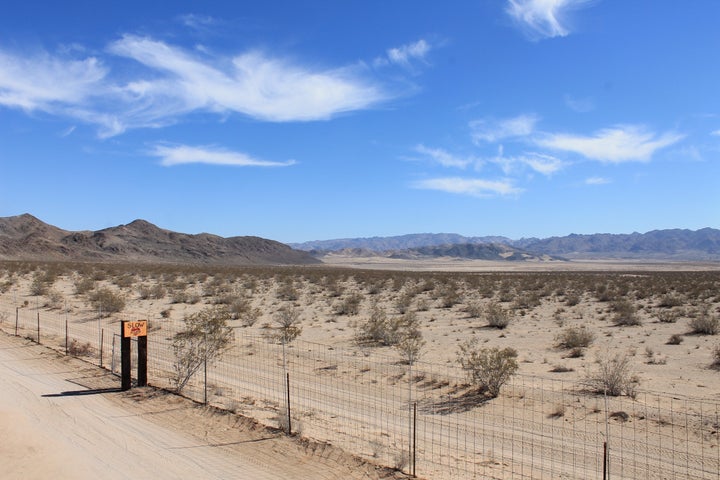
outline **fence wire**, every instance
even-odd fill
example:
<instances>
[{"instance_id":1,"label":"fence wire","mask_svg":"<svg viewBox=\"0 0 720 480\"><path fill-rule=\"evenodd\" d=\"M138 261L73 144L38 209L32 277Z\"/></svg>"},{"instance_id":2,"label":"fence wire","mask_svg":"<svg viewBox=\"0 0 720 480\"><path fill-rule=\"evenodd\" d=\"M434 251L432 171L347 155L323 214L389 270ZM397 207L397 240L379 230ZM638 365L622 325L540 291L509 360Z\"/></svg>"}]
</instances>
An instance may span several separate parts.
<instances>
[{"instance_id":1,"label":"fence wire","mask_svg":"<svg viewBox=\"0 0 720 480\"><path fill-rule=\"evenodd\" d=\"M720 479L720 449L718 445L720 410L718 401L640 391L635 398L591 396L577 383L519 375L504 386L499 397L488 400L469 385L461 369L418 362L411 366L373 355L372 360L361 351L296 340L286 347L262 336L246 334L237 328L233 347L218 361L207 366L207 381L201 369L187 385L182 393L201 402L207 393L208 403L254 418L272 427L285 428L291 423L293 432L316 441L331 443L366 459L426 478L441 479L469 478L568 479L602 478L605 468L610 479ZM0 305L1 328L69 353L86 355L99 365L120 373L119 319L97 316L75 316L31 307L17 308ZM172 388L174 358L171 339L178 325L152 322L148 337L148 382L154 386ZM291 414L287 416L289 396Z\"/></svg>"}]
</instances>

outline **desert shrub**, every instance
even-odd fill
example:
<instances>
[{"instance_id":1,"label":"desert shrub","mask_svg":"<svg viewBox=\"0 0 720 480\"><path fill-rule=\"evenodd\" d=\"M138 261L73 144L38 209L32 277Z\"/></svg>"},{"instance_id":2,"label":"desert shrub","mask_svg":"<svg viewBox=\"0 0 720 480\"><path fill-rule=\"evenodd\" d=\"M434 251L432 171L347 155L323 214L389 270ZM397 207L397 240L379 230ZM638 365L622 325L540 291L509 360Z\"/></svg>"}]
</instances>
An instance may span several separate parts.
<instances>
[{"instance_id":1,"label":"desert shrub","mask_svg":"<svg viewBox=\"0 0 720 480\"><path fill-rule=\"evenodd\" d=\"M695 317L690 319L689 326L691 330L691 333L701 335L716 335L720 329L720 318L711 314L707 308L700 311Z\"/></svg>"},{"instance_id":2,"label":"desert shrub","mask_svg":"<svg viewBox=\"0 0 720 480\"><path fill-rule=\"evenodd\" d=\"M656 317L660 323L675 323L678 319L680 315L678 311L674 310L665 310L657 312Z\"/></svg>"},{"instance_id":3,"label":"desert shrub","mask_svg":"<svg viewBox=\"0 0 720 480\"><path fill-rule=\"evenodd\" d=\"M612 308L614 312L613 321L614 325L619 326L637 326L642 324L641 320L637 313L636 307L628 300L617 300L612 303Z\"/></svg>"},{"instance_id":4,"label":"desert shrub","mask_svg":"<svg viewBox=\"0 0 720 480\"><path fill-rule=\"evenodd\" d=\"M276 294L277 298L281 300L290 301L296 301L299 297L299 293L297 289L296 289L292 280L287 280L280 284L277 289Z\"/></svg>"},{"instance_id":5,"label":"desert shrub","mask_svg":"<svg viewBox=\"0 0 720 480\"><path fill-rule=\"evenodd\" d=\"M585 348L592 344L595 337L592 331L591 331L584 325L577 327L567 327L555 338L556 346L559 348L568 349Z\"/></svg>"},{"instance_id":6,"label":"desert shrub","mask_svg":"<svg viewBox=\"0 0 720 480\"><path fill-rule=\"evenodd\" d=\"M291 307L284 307L277 311L273 318L277 326L276 327L274 336L277 341L283 344L291 343L293 341L302 333L302 328L299 324L301 320L301 313L299 309Z\"/></svg>"},{"instance_id":7,"label":"desert shrub","mask_svg":"<svg viewBox=\"0 0 720 480\"><path fill-rule=\"evenodd\" d=\"M113 282L116 286L120 288L127 289L131 288L135 282L135 275L129 274L124 274L114 279Z\"/></svg>"},{"instance_id":8,"label":"desert shrub","mask_svg":"<svg viewBox=\"0 0 720 480\"><path fill-rule=\"evenodd\" d=\"M586 385L595 393L604 394L611 396L619 396L623 394L634 397L636 394L637 381L633 374L630 362L630 357L626 354L618 354L614 356L603 356L598 359L598 366L596 370L588 374L585 380Z\"/></svg>"},{"instance_id":9,"label":"desert shrub","mask_svg":"<svg viewBox=\"0 0 720 480\"><path fill-rule=\"evenodd\" d=\"M421 357L426 343L417 324L411 321L410 323L405 324L399 341L395 346L406 364L410 365L414 365L417 360Z\"/></svg>"},{"instance_id":10,"label":"desert shrub","mask_svg":"<svg viewBox=\"0 0 720 480\"><path fill-rule=\"evenodd\" d=\"M494 398L498 396L501 388L517 371L519 367L516 359L517 353L513 348L478 348L477 338L473 338L460 345L457 354L457 359L462 368L467 371L471 382L487 392L490 397Z\"/></svg>"},{"instance_id":11,"label":"desert shrub","mask_svg":"<svg viewBox=\"0 0 720 480\"><path fill-rule=\"evenodd\" d=\"M524 292L521 294L516 296L513 302L513 308L517 310L526 309L531 309L541 305L541 298L537 293L533 292Z\"/></svg>"},{"instance_id":12,"label":"desert shrub","mask_svg":"<svg viewBox=\"0 0 720 480\"><path fill-rule=\"evenodd\" d=\"M671 345L677 345L681 344L683 340L683 336L679 334L675 334L671 335L666 343L666 344Z\"/></svg>"},{"instance_id":13,"label":"desert shrub","mask_svg":"<svg viewBox=\"0 0 720 480\"><path fill-rule=\"evenodd\" d=\"M63 303L64 299L63 295L58 291L51 288L47 290L46 294L46 298L45 307L54 309L61 308Z\"/></svg>"},{"instance_id":14,"label":"desert shrub","mask_svg":"<svg viewBox=\"0 0 720 480\"><path fill-rule=\"evenodd\" d=\"M360 307L363 297L358 293L353 294L349 295L334 305L334 312L338 315L356 315L360 312Z\"/></svg>"},{"instance_id":15,"label":"desert shrub","mask_svg":"<svg viewBox=\"0 0 720 480\"><path fill-rule=\"evenodd\" d=\"M239 319L244 327L252 327L263 313L257 308L253 308L249 300L244 298L237 298L228 308L233 319Z\"/></svg>"},{"instance_id":16,"label":"desert shrub","mask_svg":"<svg viewBox=\"0 0 720 480\"><path fill-rule=\"evenodd\" d=\"M494 328L503 329L507 327L511 321L511 313L495 302L489 303L484 310L484 314L489 326Z\"/></svg>"},{"instance_id":17,"label":"desert shrub","mask_svg":"<svg viewBox=\"0 0 720 480\"><path fill-rule=\"evenodd\" d=\"M565 296L564 302L565 301L566 306L575 306L579 304L581 300L581 299L580 295L576 292L568 292Z\"/></svg>"},{"instance_id":18,"label":"desert shrub","mask_svg":"<svg viewBox=\"0 0 720 480\"><path fill-rule=\"evenodd\" d=\"M172 346L175 357L173 382L177 391L180 392L198 369L206 363L211 363L221 355L230 346L234 336L233 329L227 325L230 318L230 312L225 307L209 307L184 318L184 328L173 336Z\"/></svg>"},{"instance_id":19,"label":"desert shrub","mask_svg":"<svg viewBox=\"0 0 720 480\"><path fill-rule=\"evenodd\" d=\"M36 272L31 283L29 291L30 295L36 296L45 295L50 288L50 284L46 280L44 274L41 272Z\"/></svg>"},{"instance_id":20,"label":"desert shrub","mask_svg":"<svg viewBox=\"0 0 720 480\"><path fill-rule=\"evenodd\" d=\"M437 296L440 300L440 306L443 308L450 308L462 301L462 296L459 291L458 286L454 281L447 281L447 282L436 285L436 292Z\"/></svg>"},{"instance_id":21,"label":"desert shrub","mask_svg":"<svg viewBox=\"0 0 720 480\"><path fill-rule=\"evenodd\" d=\"M355 340L359 343L363 344L393 346L397 344L400 339L400 322L395 318L390 318L384 309L374 304L371 310L371 315L366 321L358 323L356 326Z\"/></svg>"},{"instance_id":22,"label":"desert shrub","mask_svg":"<svg viewBox=\"0 0 720 480\"><path fill-rule=\"evenodd\" d=\"M682 306L684 303L683 299L679 295L667 294L662 296L659 302L658 306L662 308L669 308Z\"/></svg>"},{"instance_id":23,"label":"desert shrub","mask_svg":"<svg viewBox=\"0 0 720 480\"><path fill-rule=\"evenodd\" d=\"M467 304L465 308L465 312L467 313L470 318L477 318L481 316L484 310L480 302L472 301Z\"/></svg>"},{"instance_id":24,"label":"desert shrub","mask_svg":"<svg viewBox=\"0 0 720 480\"><path fill-rule=\"evenodd\" d=\"M90 342L82 343L73 338L68 345L68 354L78 357L79 356L87 356L91 355L93 349Z\"/></svg>"},{"instance_id":25,"label":"desert shrub","mask_svg":"<svg viewBox=\"0 0 720 480\"><path fill-rule=\"evenodd\" d=\"M395 307L400 314L405 314L410 308L412 304L413 300L415 296L413 292L405 292L398 297L395 302Z\"/></svg>"},{"instance_id":26,"label":"desert shrub","mask_svg":"<svg viewBox=\"0 0 720 480\"><path fill-rule=\"evenodd\" d=\"M151 299L161 299L165 297L167 293L166 289L160 284L148 285L143 284L139 286L137 290L140 299L144 300Z\"/></svg>"},{"instance_id":27,"label":"desert shrub","mask_svg":"<svg viewBox=\"0 0 720 480\"><path fill-rule=\"evenodd\" d=\"M94 290L88 294L88 299L90 303L95 309L99 310L105 314L117 313L122 311L125 307L126 303L126 299L122 294L114 292L108 288L101 288Z\"/></svg>"},{"instance_id":28,"label":"desert shrub","mask_svg":"<svg viewBox=\"0 0 720 480\"><path fill-rule=\"evenodd\" d=\"M720 369L720 343L713 348L712 353L712 360L711 367L716 369Z\"/></svg>"},{"instance_id":29,"label":"desert shrub","mask_svg":"<svg viewBox=\"0 0 720 480\"><path fill-rule=\"evenodd\" d=\"M75 293L78 295L82 295L87 293L95 289L96 283L97 282L88 276L83 276L76 279L74 283Z\"/></svg>"}]
</instances>

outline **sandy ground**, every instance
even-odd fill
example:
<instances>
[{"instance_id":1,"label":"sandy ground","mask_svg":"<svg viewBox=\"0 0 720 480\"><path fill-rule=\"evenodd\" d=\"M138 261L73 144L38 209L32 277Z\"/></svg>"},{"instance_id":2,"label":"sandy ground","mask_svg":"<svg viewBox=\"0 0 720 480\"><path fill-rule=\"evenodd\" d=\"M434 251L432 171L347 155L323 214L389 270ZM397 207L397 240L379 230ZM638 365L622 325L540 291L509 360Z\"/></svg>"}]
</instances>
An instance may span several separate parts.
<instances>
[{"instance_id":1,"label":"sandy ground","mask_svg":"<svg viewBox=\"0 0 720 480\"><path fill-rule=\"evenodd\" d=\"M17 305L24 335L31 336L37 311L48 325L55 325L55 339L43 332L45 341L61 347L62 323L68 317L75 336L95 347L101 326L116 332L118 320L150 319L155 338L168 340L187 316L207 307L244 303L243 311L257 310L255 323L247 326L241 315L231 322L237 335L263 339L250 349L241 341L241 362L226 361L212 381L223 384L211 401L277 427L277 405L265 405L262 399L274 398L282 363L264 339L275 331L277 313L286 308L299 310L306 370L292 370L299 390L312 393L306 406L305 436L332 443L369 460L393 466L392 453L404 448L405 423L373 426L378 432L367 432L377 405L407 411L405 393L388 399L388 392L401 391L404 380L400 352L393 347L360 345L355 341L359 325L368 320L374 308L381 308L393 319L403 314L398 307L404 298L410 299L405 308L415 314L425 342L418 368L449 375L450 383L438 388L417 388L430 406L422 420L440 433L440 443L433 443L438 464L431 478L468 478L465 471L450 473L443 470L447 457L436 454L452 442L459 445L499 437L493 448L469 453L469 464L483 465L478 479L493 471L497 478L513 477L511 460L495 464L493 458L508 454L520 470L530 464L529 478L553 478L569 464L569 478L586 478L595 455L585 445L602 444L593 419L601 413L596 395L555 393L556 387L575 391L604 355L627 354L641 393L636 401L623 395L610 410L630 412L630 423L616 423L612 436L628 440L625 451L643 450L618 478L654 478L661 458L673 456L673 478L712 478L718 461L717 402L720 398L720 373L710 365L720 344L719 336L691 334L689 325L705 308L713 318L720 315L720 264L609 262L505 263L456 261L448 258L428 262L347 258L334 258L336 268L318 267L220 270L110 267L66 268L53 277L54 306L50 295L31 295L37 272L0 273L0 320L5 331L11 331ZM482 407L439 415L434 410L445 399L458 400L453 384L466 380L457 363L458 345L473 336L483 346L517 349L520 365L517 386L505 388L499 398ZM78 284L92 278L96 289L106 288L124 296L127 302L122 312L99 318L86 293L77 293ZM557 346L557 336L569 327L588 327L594 340L578 357ZM484 308L495 301L511 314L512 321L506 329L488 328L484 314L472 315L467 310L473 305ZM165 418L166 425L186 424L185 417L171 417L168 397L150 398L139 403L157 405L147 419ZM634 326L616 326L614 301L630 301L640 322ZM328 470L328 477L298 468L290 478L352 478L360 468L377 475L370 467L358 465L338 477L336 468L347 458ZM198 423L183 430L203 445L206 422L218 420L214 415L200 415ZM356 313L339 313L339 307L354 297L360 298ZM446 289L454 284L459 297L451 306L443 304ZM388 452L375 453L372 441L363 444L357 440L379 438ZM553 467L553 459L567 451L578 466L563 461ZM259 445L261 455L268 452L265 441L242 443L244 450ZM458 434L465 425L482 427L483 434ZM489 424L480 414L497 410L497 424ZM88 397L117 401L122 395L110 393ZM329 457L312 451L308 465ZM141 290L162 287L158 296L142 295ZM255 396L249 382L254 375L261 387ZM341 363L352 358L361 359L357 368ZM272 471L273 460L262 461L263 472ZM455 437L445 439L448 424L454 425ZM231 439L215 439L213 445L238 443ZM540 385L539 399L526 392ZM317 347L333 353L321 355L309 351ZM673 321L660 321L661 314L674 314ZM695 428L693 416L700 410L699 427ZM656 415L647 415L647 397ZM665 299L677 300L677 305L663 306ZM239 375L235 368L241 363L247 372ZM356 425L351 431L338 418ZM548 452L533 451L541 443ZM679 343L668 343L671 336L678 336ZM47 431L35 424L37 435ZM613 299L600 299L606 290ZM77 389L65 386L53 392ZM538 474L538 461L546 471Z\"/></svg>"},{"instance_id":2,"label":"sandy ground","mask_svg":"<svg viewBox=\"0 0 720 480\"><path fill-rule=\"evenodd\" d=\"M380 478L374 470L335 450L301 448L296 442L256 426L253 422L200 407L185 399L151 389L137 389L124 393L117 391L118 379L105 371L73 358L62 357L55 352L22 339L0 334L0 457L2 461L2 477L8 479L122 479L135 478L172 479L184 478L223 479L297 479Z\"/></svg>"}]
</instances>

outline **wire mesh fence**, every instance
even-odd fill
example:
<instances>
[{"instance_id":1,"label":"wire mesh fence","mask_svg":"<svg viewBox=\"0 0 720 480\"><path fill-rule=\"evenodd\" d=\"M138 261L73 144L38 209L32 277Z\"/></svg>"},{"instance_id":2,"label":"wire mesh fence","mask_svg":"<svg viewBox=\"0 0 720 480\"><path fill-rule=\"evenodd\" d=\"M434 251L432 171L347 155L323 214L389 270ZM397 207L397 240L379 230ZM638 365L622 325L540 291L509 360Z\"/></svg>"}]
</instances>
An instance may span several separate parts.
<instances>
[{"instance_id":1,"label":"wire mesh fence","mask_svg":"<svg viewBox=\"0 0 720 480\"><path fill-rule=\"evenodd\" d=\"M717 442L720 429L720 404L714 400L672 396L659 392L638 392L635 397L604 397L588 393L580 383L518 375L505 385L497 398L489 399L469 384L461 369L418 362L411 366L357 349L344 349L300 340L284 346L269 336L249 335L237 328L233 346L222 358L196 373L182 392L189 397L240 413L273 427L285 429L320 442L328 442L374 462L428 478L567 478L688 479L720 479L720 449ZM120 369L119 319L100 315L75 316L28 306L17 308L2 305L2 329L69 353L89 356L92 361L118 374ZM175 359L171 340L179 324L152 321L148 335L148 380L154 385L172 389Z\"/></svg>"}]
</instances>

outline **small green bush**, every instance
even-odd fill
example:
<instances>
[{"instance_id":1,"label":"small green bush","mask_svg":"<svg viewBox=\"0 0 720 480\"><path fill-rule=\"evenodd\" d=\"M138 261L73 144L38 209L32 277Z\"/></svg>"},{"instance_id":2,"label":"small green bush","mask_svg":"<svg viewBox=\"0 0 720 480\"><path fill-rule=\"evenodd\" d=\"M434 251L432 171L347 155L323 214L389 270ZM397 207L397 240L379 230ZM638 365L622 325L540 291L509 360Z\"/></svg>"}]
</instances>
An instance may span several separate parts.
<instances>
[{"instance_id":1,"label":"small green bush","mask_svg":"<svg viewBox=\"0 0 720 480\"><path fill-rule=\"evenodd\" d=\"M511 348L478 348L477 339L473 338L461 344L457 356L458 361L463 369L467 371L472 383L482 388L490 397L494 398L498 396L501 388L517 371L519 367L516 358L518 352Z\"/></svg>"}]
</instances>

